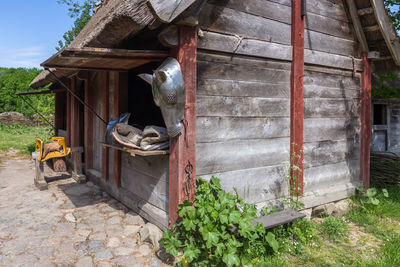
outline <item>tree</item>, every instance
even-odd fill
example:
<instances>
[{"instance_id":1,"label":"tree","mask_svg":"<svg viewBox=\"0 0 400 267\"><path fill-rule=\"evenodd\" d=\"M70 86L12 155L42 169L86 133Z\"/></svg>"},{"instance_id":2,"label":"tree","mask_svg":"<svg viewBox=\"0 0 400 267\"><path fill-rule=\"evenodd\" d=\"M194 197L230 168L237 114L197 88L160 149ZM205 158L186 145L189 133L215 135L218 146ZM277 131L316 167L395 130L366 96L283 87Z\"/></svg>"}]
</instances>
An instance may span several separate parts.
<instances>
[{"instance_id":1,"label":"tree","mask_svg":"<svg viewBox=\"0 0 400 267\"><path fill-rule=\"evenodd\" d=\"M400 11L399 13L400 5L400 0L385 0L384 3L388 12L388 13L392 20L396 31L400 31Z\"/></svg>"},{"instance_id":2,"label":"tree","mask_svg":"<svg viewBox=\"0 0 400 267\"><path fill-rule=\"evenodd\" d=\"M95 0L86 0L82 1L68 0L56 0L60 4L64 4L68 6L68 13L70 17L75 19L72 29L64 33L63 40L59 40L57 48L56 46L57 51L61 50L63 47L67 46L72 42L87 23L93 15L93 10L95 6Z\"/></svg>"}]
</instances>

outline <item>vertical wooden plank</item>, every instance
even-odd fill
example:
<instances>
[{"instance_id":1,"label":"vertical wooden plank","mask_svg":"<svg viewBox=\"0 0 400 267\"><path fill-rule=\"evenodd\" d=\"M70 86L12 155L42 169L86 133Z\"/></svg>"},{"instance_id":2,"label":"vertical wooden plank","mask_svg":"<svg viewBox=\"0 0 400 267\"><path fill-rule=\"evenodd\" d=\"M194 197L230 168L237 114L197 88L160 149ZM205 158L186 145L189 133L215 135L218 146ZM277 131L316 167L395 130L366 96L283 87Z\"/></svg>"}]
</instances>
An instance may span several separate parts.
<instances>
[{"instance_id":1,"label":"vertical wooden plank","mask_svg":"<svg viewBox=\"0 0 400 267\"><path fill-rule=\"evenodd\" d=\"M180 26L179 33L180 38L178 48L172 52L181 65L186 91L186 99L185 110L184 129L181 135L176 138L171 139L170 150L169 183L169 222L170 226L175 223L178 218L177 210L178 204L183 203L184 200L194 201L195 197L196 183L196 105L197 53L197 31L196 27L184 26Z\"/></svg>"},{"instance_id":2,"label":"vertical wooden plank","mask_svg":"<svg viewBox=\"0 0 400 267\"><path fill-rule=\"evenodd\" d=\"M362 75L362 83L361 116L361 138L360 177L364 184L364 188L368 189L370 185L370 154L371 132L371 111L372 107L371 100L371 62L367 59L368 54L364 52L363 55L363 59L364 67Z\"/></svg>"},{"instance_id":3,"label":"vertical wooden plank","mask_svg":"<svg viewBox=\"0 0 400 267\"><path fill-rule=\"evenodd\" d=\"M101 105L102 117L103 119L108 122L109 120L109 73L107 72L102 72L102 107ZM108 180L109 176L109 149L104 147L102 149L102 177L107 180ZM107 125L103 124L103 139L105 142L105 136Z\"/></svg>"},{"instance_id":4,"label":"vertical wooden plank","mask_svg":"<svg viewBox=\"0 0 400 267\"><path fill-rule=\"evenodd\" d=\"M291 104L290 119L291 117L290 126L290 164L291 186L295 190L291 192L296 195L303 194L303 177L304 173L303 160L303 131L304 127L303 123L304 115L304 25L305 19L301 15L301 8L302 0L292 0L292 35L293 59L291 69Z\"/></svg>"},{"instance_id":5,"label":"vertical wooden plank","mask_svg":"<svg viewBox=\"0 0 400 267\"><path fill-rule=\"evenodd\" d=\"M54 127L55 133L54 131L54 136L58 136L58 130L61 129L62 125L62 118L63 108L62 104L61 93L55 93L55 106L54 123Z\"/></svg>"},{"instance_id":6,"label":"vertical wooden plank","mask_svg":"<svg viewBox=\"0 0 400 267\"><path fill-rule=\"evenodd\" d=\"M66 99L67 97L66 104L66 144L69 148L71 145L71 94L68 92L66 92ZM69 87L72 89L72 86ZM70 83L71 85L73 84L71 83Z\"/></svg>"},{"instance_id":7,"label":"vertical wooden plank","mask_svg":"<svg viewBox=\"0 0 400 267\"><path fill-rule=\"evenodd\" d=\"M118 187L120 187L121 183L121 151L117 150L114 149L113 156L113 168L114 184ZM119 91L120 93L119 80L120 76L118 72L114 72L114 107L113 114L115 118L118 118L120 114L119 106L120 98Z\"/></svg>"},{"instance_id":8,"label":"vertical wooden plank","mask_svg":"<svg viewBox=\"0 0 400 267\"><path fill-rule=\"evenodd\" d=\"M79 147L80 145L80 107L81 103L74 97L71 94L71 147ZM74 94L80 97L80 92L78 84L76 77L73 77L71 82L72 82L71 90L75 93Z\"/></svg>"},{"instance_id":9,"label":"vertical wooden plank","mask_svg":"<svg viewBox=\"0 0 400 267\"><path fill-rule=\"evenodd\" d=\"M92 112L86 107L84 107L84 119L85 125L84 129L85 157L85 165L86 169L92 169L93 167L93 120L94 116ZM91 83L93 77L93 73L89 73L88 78L84 80L84 91L85 89L84 97L84 101L89 107L93 109L93 86Z\"/></svg>"}]
</instances>

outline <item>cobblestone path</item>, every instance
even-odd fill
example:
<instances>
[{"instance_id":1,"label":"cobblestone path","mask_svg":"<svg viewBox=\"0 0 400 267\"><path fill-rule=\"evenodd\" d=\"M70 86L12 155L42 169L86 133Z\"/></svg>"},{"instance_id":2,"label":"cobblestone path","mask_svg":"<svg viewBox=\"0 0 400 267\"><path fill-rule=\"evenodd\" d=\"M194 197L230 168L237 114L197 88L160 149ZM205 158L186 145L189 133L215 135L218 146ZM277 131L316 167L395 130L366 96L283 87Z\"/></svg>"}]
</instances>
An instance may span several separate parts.
<instances>
[{"instance_id":1,"label":"cobblestone path","mask_svg":"<svg viewBox=\"0 0 400 267\"><path fill-rule=\"evenodd\" d=\"M155 256L151 244L141 242L138 233L144 224L144 220L91 183L85 184L78 184L72 179L60 179L49 183L49 189L45 191L40 191L33 185L34 165L32 161L19 159L2 159L0 166L0 266L133 266L163 266L162 262Z\"/></svg>"}]
</instances>

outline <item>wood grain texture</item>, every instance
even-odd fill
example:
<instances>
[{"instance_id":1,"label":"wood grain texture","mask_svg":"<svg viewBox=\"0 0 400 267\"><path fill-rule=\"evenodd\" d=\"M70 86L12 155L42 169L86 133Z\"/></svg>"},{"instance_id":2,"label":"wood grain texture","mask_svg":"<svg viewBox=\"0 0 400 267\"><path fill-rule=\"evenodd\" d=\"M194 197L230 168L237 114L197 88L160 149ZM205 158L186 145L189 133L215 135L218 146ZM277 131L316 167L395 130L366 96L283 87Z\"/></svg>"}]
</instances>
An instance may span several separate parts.
<instances>
[{"instance_id":1,"label":"wood grain texture","mask_svg":"<svg viewBox=\"0 0 400 267\"><path fill-rule=\"evenodd\" d=\"M201 27L209 31L233 35L237 35L243 38L259 40L281 44L291 45L291 26L288 24L269 19L228 8L207 4L199 17ZM356 44L353 40L346 39L329 35L319 32L309 30L305 36L305 47L312 50L321 51L345 56L354 55Z\"/></svg>"},{"instance_id":2,"label":"wood grain texture","mask_svg":"<svg viewBox=\"0 0 400 267\"><path fill-rule=\"evenodd\" d=\"M287 175L287 170L281 165L277 165L273 166L261 167L259 168L243 169L235 171L221 172L215 173L208 175L201 175L202 178L209 179L213 176L220 178L222 187L229 192L234 193L234 188L236 188L240 197L244 199L245 202L252 203L258 203L276 199L288 194L288 186L284 177ZM289 161L288 154L286 160Z\"/></svg>"},{"instance_id":3,"label":"wood grain texture","mask_svg":"<svg viewBox=\"0 0 400 267\"><path fill-rule=\"evenodd\" d=\"M71 95L68 91L66 94L66 132L66 144L69 148L71 145L71 132L72 134L71 127ZM69 83L70 85L70 89L71 87L71 83Z\"/></svg>"},{"instance_id":4,"label":"wood grain texture","mask_svg":"<svg viewBox=\"0 0 400 267\"><path fill-rule=\"evenodd\" d=\"M210 174L237 170L261 167L276 165L281 164L289 159L289 138L278 138L274 139L236 140L229 141L205 143L197 143L197 171L198 175Z\"/></svg>"},{"instance_id":5,"label":"wood grain texture","mask_svg":"<svg viewBox=\"0 0 400 267\"><path fill-rule=\"evenodd\" d=\"M71 95L71 147L79 147L80 145L81 119L80 115L81 109L81 104L76 98ZM81 97L79 85L79 81L74 77L71 80L71 89L77 97Z\"/></svg>"},{"instance_id":6,"label":"wood grain texture","mask_svg":"<svg viewBox=\"0 0 400 267\"><path fill-rule=\"evenodd\" d=\"M304 183L303 178L304 170L303 161L304 153L303 155L304 123L304 56L305 38L304 34L305 28L305 17L301 16L301 10L302 0L292 0L292 37L293 57L291 69L290 87L291 91L290 98L290 183L295 192L290 192L297 196L303 194Z\"/></svg>"},{"instance_id":7,"label":"wood grain texture","mask_svg":"<svg viewBox=\"0 0 400 267\"><path fill-rule=\"evenodd\" d=\"M357 8L353 0L346 0L346 1L349 11L351 19L352 20L354 29L361 47L361 51L368 52L369 50L366 38L360 20Z\"/></svg>"},{"instance_id":8,"label":"wood grain texture","mask_svg":"<svg viewBox=\"0 0 400 267\"><path fill-rule=\"evenodd\" d=\"M311 99L309 98L304 100L304 114L305 118L323 118L321 117L328 118L352 118L360 116L361 108L360 101L357 99Z\"/></svg>"},{"instance_id":9,"label":"wood grain texture","mask_svg":"<svg viewBox=\"0 0 400 267\"><path fill-rule=\"evenodd\" d=\"M312 142L334 140L345 140L349 138L360 138L361 132L361 123L359 118L354 118L350 119L344 118L306 118L304 121L304 142Z\"/></svg>"},{"instance_id":10,"label":"wood grain texture","mask_svg":"<svg viewBox=\"0 0 400 267\"><path fill-rule=\"evenodd\" d=\"M84 107L84 121L85 125L84 130L84 144L85 164L85 168L92 169L93 167L93 148L94 144L93 140L94 120L94 114L86 107ZM84 80L84 101L93 111L94 103L93 82L94 74L90 72L88 78Z\"/></svg>"},{"instance_id":11,"label":"wood grain texture","mask_svg":"<svg viewBox=\"0 0 400 267\"><path fill-rule=\"evenodd\" d=\"M371 116L372 112L371 95L371 63L367 57L367 53L363 53L364 66L364 70L362 76L362 89L361 112L361 143L360 178L363 182L365 189L368 189L370 184L370 154L371 132Z\"/></svg>"},{"instance_id":12,"label":"wood grain texture","mask_svg":"<svg viewBox=\"0 0 400 267\"><path fill-rule=\"evenodd\" d=\"M101 86L101 111L102 117L105 121L109 122L109 72L102 72L101 75L102 82ZM102 165L101 170L103 179L108 180L109 176L109 149L105 147L102 147ZM105 140L105 136L107 125L103 125L102 128L102 133L101 140L97 140L99 141L103 141Z\"/></svg>"},{"instance_id":13,"label":"wood grain texture","mask_svg":"<svg viewBox=\"0 0 400 267\"><path fill-rule=\"evenodd\" d=\"M156 16L158 17L158 19L165 23L168 23L172 21L186 9L196 1L194 0L182 0L179 2L167 0L148 0L149 4L154 11Z\"/></svg>"}]
</instances>

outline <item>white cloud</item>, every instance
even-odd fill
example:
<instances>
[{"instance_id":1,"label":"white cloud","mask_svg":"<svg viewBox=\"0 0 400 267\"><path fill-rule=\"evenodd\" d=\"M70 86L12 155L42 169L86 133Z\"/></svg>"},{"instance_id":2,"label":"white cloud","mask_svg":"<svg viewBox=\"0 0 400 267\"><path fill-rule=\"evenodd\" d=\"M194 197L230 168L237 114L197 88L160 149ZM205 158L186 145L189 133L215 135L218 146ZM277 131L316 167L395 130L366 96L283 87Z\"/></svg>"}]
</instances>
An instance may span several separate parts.
<instances>
[{"instance_id":1,"label":"white cloud","mask_svg":"<svg viewBox=\"0 0 400 267\"><path fill-rule=\"evenodd\" d=\"M0 67L40 67L40 63L44 61L48 56L48 52L44 46L34 46L32 47L11 48L7 47L0 47Z\"/></svg>"}]
</instances>

